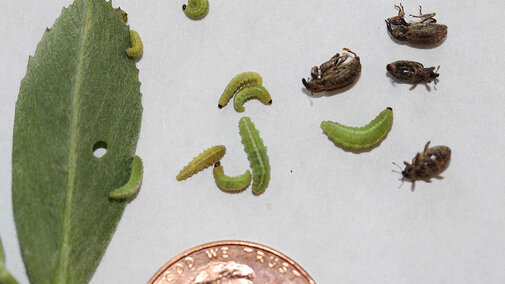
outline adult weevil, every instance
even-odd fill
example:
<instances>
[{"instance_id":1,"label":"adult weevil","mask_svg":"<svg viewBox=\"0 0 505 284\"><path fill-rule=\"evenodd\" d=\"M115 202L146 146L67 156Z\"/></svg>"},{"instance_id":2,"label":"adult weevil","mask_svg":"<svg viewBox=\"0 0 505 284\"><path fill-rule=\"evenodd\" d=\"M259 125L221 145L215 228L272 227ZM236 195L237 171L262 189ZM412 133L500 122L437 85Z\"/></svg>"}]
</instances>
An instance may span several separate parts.
<instances>
[{"instance_id":1,"label":"adult weevil","mask_svg":"<svg viewBox=\"0 0 505 284\"><path fill-rule=\"evenodd\" d=\"M351 84L359 77L361 70L361 65L359 56L347 48L342 49L353 54L354 56L350 61L345 64L343 64L349 56L348 54L339 55L338 53L329 60L318 67L314 66L311 70L311 77L308 81L303 78L302 82L305 87L312 92L317 92L328 91L342 88Z\"/></svg>"},{"instance_id":2,"label":"adult weevil","mask_svg":"<svg viewBox=\"0 0 505 284\"><path fill-rule=\"evenodd\" d=\"M425 83L429 83L432 81L437 82L439 74L435 72L439 69L434 67L425 68L421 63L413 61L401 60L390 63L386 67L387 71L393 76L398 79L406 81L410 83L416 84L424 82Z\"/></svg>"},{"instance_id":3,"label":"adult weevil","mask_svg":"<svg viewBox=\"0 0 505 284\"><path fill-rule=\"evenodd\" d=\"M404 18L405 14L403 6L401 4L394 7L398 10L398 15L385 20L388 30L392 37L400 41L405 41L414 44L435 44L440 42L447 36L447 25L438 24L434 17L437 13L422 14L422 8L420 5L419 15L409 15L413 17L420 18L421 22L411 23L407 23Z\"/></svg>"},{"instance_id":4,"label":"adult weevil","mask_svg":"<svg viewBox=\"0 0 505 284\"><path fill-rule=\"evenodd\" d=\"M448 168L451 156L451 149L446 146L441 146L429 147L430 141L428 141L425 146L423 152L418 154L413 158L412 163L404 162L406 168L401 172L402 176L402 181L412 181L412 191L414 190L416 180L422 180L429 183L432 178L443 178L439 175Z\"/></svg>"}]
</instances>

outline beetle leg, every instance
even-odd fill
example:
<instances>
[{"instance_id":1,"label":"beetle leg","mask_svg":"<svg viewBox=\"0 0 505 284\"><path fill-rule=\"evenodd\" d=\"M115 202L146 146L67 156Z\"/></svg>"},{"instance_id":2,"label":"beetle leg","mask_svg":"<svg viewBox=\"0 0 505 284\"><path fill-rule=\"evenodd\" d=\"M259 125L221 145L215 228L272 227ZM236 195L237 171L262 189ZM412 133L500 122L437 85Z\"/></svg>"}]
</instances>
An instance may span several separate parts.
<instances>
[{"instance_id":1,"label":"beetle leg","mask_svg":"<svg viewBox=\"0 0 505 284\"><path fill-rule=\"evenodd\" d=\"M416 83L412 85L413 86L408 89L411 91L413 90L417 87L418 83L419 82L416 82Z\"/></svg>"},{"instance_id":2,"label":"beetle leg","mask_svg":"<svg viewBox=\"0 0 505 284\"><path fill-rule=\"evenodd\" d=\"M319 67L321 75L322 74L323 74L328 70L332 69L335 66L339 64L339 61L341 57L338 52L336 55L331 58L331 59L324 63Z\"/></svg>"},{"instance_id":3,"label":"beetle leg","mask_svg":"<svg viewBox=\"0 0 505 284\"><path fill-rule=\"evenodd\" d=\"M423 164L422 154L421 153L417 153L413 160L413 164L414 166L418 166Z\"/></svg>"},{"instance_id":4,"label":"beetle leg","mask_svg":"<svg viewBox=\"0 0 505 284\"><path fill-rule=\"evenodd\" d=\"M411 189L413 193L415 189L415 181L416 180L412 181L412 184Z\"/></svg>"},{"instance_id":5,"label":"beetle leg","mask_svg":"<svg viewBox=\"0 0 505 284\"><path fill-rule=\"evenodd\" d=\"M419 16L410 14L408 15L416 18L420 18L422 19L421 22L422 23L426 21L428 21L431 23L435 23L438 21L433 17L437 14L435 12L431 13L423 14L422 12L422 8L423 7L419 6Z\"/></svg>"},{"instance_id":6,"label":"beetle leg","mask_svg":"<svg viewBox=\"0 0 505 284\"><path fill-rule=\"evenodd\" d=\"M398 11L398 17L399 17L403 18L405 15L404 8L400 2L399 5L394 5L394 6Z\"/></svg>"},{"instance_id":7,"label":"beetle leg","mask_svg":"<svg viewBox=\"0 0 505 284\"><path fill-rule=\"evenodd\" d=\"M429 145L431 142L432 141L428 141L425 145L423 152L423 155L427 155L428 153Z\"/></svg>"},{"instance_id":8,"label":"beetle leg","mask_svg":"<svg viewBox=\"0 0 505 284\"><path fill-rule=\"evenodd\" d=\"M348 54L343 54L343 55L339 57L339 61L337 62L336 63L331 69L332 70L334 70L338 68L342 63L346 61L349 56Z\"/></svg>"}]
</instances>

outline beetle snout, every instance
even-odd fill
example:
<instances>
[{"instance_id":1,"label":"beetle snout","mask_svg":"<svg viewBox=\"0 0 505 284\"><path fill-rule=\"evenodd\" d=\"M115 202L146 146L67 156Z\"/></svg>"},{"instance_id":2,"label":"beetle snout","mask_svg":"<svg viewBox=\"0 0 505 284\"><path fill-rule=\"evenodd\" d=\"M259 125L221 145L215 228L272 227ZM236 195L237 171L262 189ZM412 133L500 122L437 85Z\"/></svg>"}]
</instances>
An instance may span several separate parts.
<instances>
[{"instance_id":1,"label":"beetle snout","mask_svg":"<svg viewBox=\"0 0 505 284\"><path fill-rule=\"evenodd\" d=\"M391 64L387 64L386 68L388 72L392 73L393 71L393 66Z\"/></svg>"}]
</instances>

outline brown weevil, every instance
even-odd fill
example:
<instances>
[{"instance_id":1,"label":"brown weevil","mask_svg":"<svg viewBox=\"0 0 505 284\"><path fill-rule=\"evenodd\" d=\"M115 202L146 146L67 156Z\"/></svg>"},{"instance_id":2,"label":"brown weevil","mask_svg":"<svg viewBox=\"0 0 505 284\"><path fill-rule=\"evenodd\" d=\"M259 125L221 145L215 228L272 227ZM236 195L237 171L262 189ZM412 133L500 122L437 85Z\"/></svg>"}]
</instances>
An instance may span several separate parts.
<instances>
[{"instance_id":1,"label":"brown weevil","mask_svg":"<svg viewBox=\"0 0 505 284\"><path fill-rule=\"evenodd\" d=\"M438 68L432 67L426 68L419 62L403 60L399 60L391 63L386 66L387 71L394 77L398 79L406 81L410 83L416 84L421 83L429 83L433 81L436 85L439 75L437 72L439 67Z\"/></svg>"},{"instance_id":2,"label":"brown weevil","mask_svg":"<svg viewBox=\"0 0 505 284\"><path fill-rule=\"evenodd\" d=\"M348 54L339 55L338 53L329 60L318 67L314 66L311 70L311 77L308 81L303 78L302 81L303 85L311 92L317 92L328 91L342 88L350 85L359 77L361 70L360 58L353 52L347 48L342 49L355 55L350 61L345 64L343 64L349 56Z\"/></svg>"},{"instance_id":3,"label":"brown weevil","mask_svg":"<svg viewBox=\"0 0 505 284\"><path fill-rule=\"evenodd\" d=\"M429 183L432 178L443 178L439 175L448 168L451 156L451 149L446 146L441 146L429 147L430 142L429 140L426 144L422 153L418 153L413 159L411 164L405 161L405 169L401 172L402 176L402 181L412 181L412 191L414 191L416 180L422 180Z\"/></svg>"},{"instance_id":4,"label":"brown weevil","mask_svg":"<svg viewBox=\"0 0 505 284\"><path fill-rule=\"evenodd\" d=\"M442 41L446 37L448 28L446 25L438 24L434 17L437 13L422 14L422 8L420 5L419 15L409 15L413 17L420 18L421 22L411 23L407 23L404 18L405 14L403 6L401 4L394 7L398 10L398 15L385 20L388 30L392 37L400 41L405 41L414 44L436 44Z\"/></svg>"}]
</instances>

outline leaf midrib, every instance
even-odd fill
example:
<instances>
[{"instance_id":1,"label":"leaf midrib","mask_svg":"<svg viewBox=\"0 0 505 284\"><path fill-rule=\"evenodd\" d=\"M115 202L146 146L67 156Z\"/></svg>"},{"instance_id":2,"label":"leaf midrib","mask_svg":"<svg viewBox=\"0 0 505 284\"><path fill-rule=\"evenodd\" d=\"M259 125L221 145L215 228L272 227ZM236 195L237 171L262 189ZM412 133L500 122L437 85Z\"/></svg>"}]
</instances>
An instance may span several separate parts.
<instances>
[{"instance_id":1,"label":"leaf midrib","mask_svg":"<svg viewBox=\"0 0 505 284\"><path fill-rule=\"evenodd\" d=\"M85 24L81 32L81 43L79 48L78 59L79 61L76 68L76 79L72 91L72 115L70 133L70 140L68 168L68 178L67 187L65 191L65 197L63 221L62 236L62 242L60 252L58 265L55 271L55 283L67 283L68 270L70 250L69 239L70 238L72 210L72 202L75 189L75 179L77 163L77 148L78 140L77 136L78 131L79 113L80 102L84 60L85 56L84 56L86 41L91 25L91 21L92 13L90 1L88 1L87 4Z\"/></svg>"}]
</instances>

